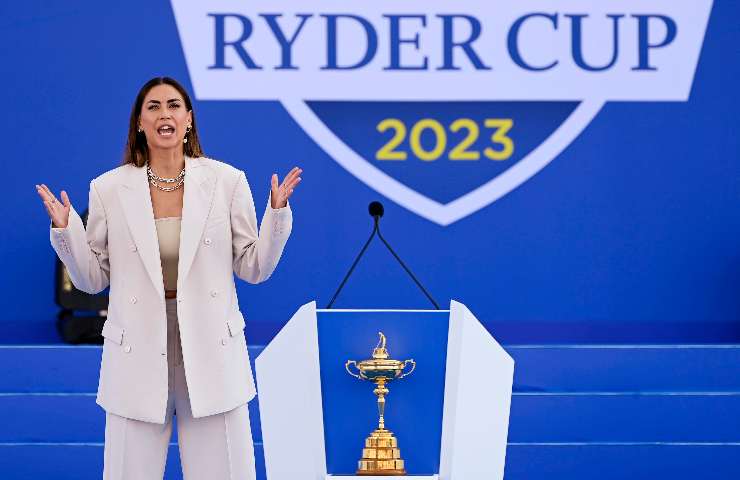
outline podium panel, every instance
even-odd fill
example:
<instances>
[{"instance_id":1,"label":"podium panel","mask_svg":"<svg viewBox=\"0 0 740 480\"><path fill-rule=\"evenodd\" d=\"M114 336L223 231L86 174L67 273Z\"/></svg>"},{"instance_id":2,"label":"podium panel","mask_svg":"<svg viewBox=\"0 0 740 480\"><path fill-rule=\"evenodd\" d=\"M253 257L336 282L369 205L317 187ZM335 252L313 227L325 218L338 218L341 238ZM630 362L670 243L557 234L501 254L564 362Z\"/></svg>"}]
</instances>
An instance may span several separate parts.
<instances>
[{"instance_id":1,"label":"podium panel","mask_svg":"<svg viewBox=\"0 0 740 480\"><path fill-rule=\"evenodd\" d=\"M394 432L408 475L431 475L439 472L439 466L449 311L415 311L321 310L317 312L318 322L320 362L327 468L330 473L350 474L355 472L365 439L378 425L377 396L373 393L374 383L353 378L345 370L345 361L369 359L379 339L378 332L382 331L387 338L387 348L391 358L399 360L414 359L417 367L410 376L387 383L389 391L386 397L385 418L386 428Z\"/></svg>"},{"instance_id":2,"label":"podium panel","mask_svg":"<svg viewBox=\"0 0 740 480\"><path fill-rule=\"evenodd\" d=\"M256 360L256 375L260 405L267 480L377 478L370 476L355 476L365 439L378 425L378 409L374 383L353 378L345 370L346 360L362 361L371 358L382 330L386 338L389 358L402 361L413 358L417 367L411 375L387 383L385 425L397 439L408 477L423 479L502 479L513 374L513 361L464 305L453 301L450 310L317 310L314 302L302 306ZM397 477L383 476L384 480Z\"/></svg>"},{"instance_id":3,"label":"podium panel","mask_svg":"<svg viewBox=\"0 0 740 480\"><path fill-rule=\"evenodd\" d=\"M494 339L483 326L462 303L451 301L445 393L440 475L442 479L486 480L491 479L503 479L513 381L514 361Z\"/></svg>"},{"instance_id":4,"label":"podium panel","mask_svg":"<svg viewBox=\"0 0 740 480\"><path fill-rule=\"evenodd\" d=\"M318 334L315 301L302 306L255 360L255 373L260 401L260 414L267 479L324 480L326 473L318 345Z\"/></svg>"}]
</instances>

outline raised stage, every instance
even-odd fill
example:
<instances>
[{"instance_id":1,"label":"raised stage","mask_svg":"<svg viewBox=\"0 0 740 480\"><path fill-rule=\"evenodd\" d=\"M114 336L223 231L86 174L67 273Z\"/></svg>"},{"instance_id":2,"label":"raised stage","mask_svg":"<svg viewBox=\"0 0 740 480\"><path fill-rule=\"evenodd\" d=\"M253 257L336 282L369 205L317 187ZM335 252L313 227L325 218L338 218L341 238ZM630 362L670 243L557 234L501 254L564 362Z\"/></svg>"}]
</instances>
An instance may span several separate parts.
<instances>
[{"instance_id":1,"label":"raised stage","mask_svg":"<svg viewBox=\"0 0 740 480\"><path fill-rule=\"evenodd\" d=\"M614 344L503 343L516 362L506 464L506 480L533 479L599 480L652 478L681 479L740 479L740 344L688 344L684 343ZM2 474L3 480L14 478L99 479L103 468L104 411L94 403L102 347L55 344L53 328L46 325L32 332L27 324L25 337L15 331L13 337L30 340L22 344L0 343L0 472L15 472L13 477ZM257 339L260 344L249 344L252 361L279 327L254 324L245 331L249 340ZM258 479L265 480L257 399L250 404L257 459ZM165 479L181 479L175 425ZM359 443L365 432L358 432ZM387 417L392 422L392 410Z\"/></svg>"}]
</instances>

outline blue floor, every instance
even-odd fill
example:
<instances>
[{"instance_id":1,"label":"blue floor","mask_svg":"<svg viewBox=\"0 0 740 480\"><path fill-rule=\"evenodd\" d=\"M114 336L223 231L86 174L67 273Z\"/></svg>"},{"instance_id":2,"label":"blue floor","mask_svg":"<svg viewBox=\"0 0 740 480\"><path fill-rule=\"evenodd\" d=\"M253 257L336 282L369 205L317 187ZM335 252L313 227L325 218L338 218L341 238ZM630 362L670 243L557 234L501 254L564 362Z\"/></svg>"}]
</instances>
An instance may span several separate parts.
<instances>
[{"instance_id":1,"label":"blue floor","mask_svg":"<svg viewBox=\"0 0 740 480\"><path fill-rule=\"evenodd\" d=\"M740 345L663 345L504 345L516 362L515 389L511 410L506 475L508 480L525 479L693 479L740 479ZM52 478L60 479L100 479L102 473L104 413L95 403L101 346L39 345L0 345L0 479ZM250 405L260 480L264 477L258 405L256 400ZM175 427L165 479L181 479ZM249 349L253 360L262 349L255 345Z\"/></svg>"}]
</instances>

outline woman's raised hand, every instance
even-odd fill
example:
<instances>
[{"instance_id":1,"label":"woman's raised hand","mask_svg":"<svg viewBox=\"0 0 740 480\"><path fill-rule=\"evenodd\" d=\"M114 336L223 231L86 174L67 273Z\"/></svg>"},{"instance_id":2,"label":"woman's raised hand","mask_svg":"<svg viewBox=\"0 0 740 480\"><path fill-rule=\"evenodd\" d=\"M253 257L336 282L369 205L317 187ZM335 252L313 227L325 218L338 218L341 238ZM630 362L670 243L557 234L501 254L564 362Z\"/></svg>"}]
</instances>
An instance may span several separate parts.
<instances>
[{"instance_id":1,"label":"woman's raised hand","mask_svg":"<svg viewBox=\"0 0 740 480\"><path fill-rule=\"evenodd\" d=\"M40 185L36 185L37 192L41 198L53 223L53 227L63 228L67 227L71 204L66 192L62 189L61 194L62 202L59 202L54 195L44 183Z\"/></svg>"},{"instance_id":2,"label":"woman's raised hand","mask_svg":"<svg viewBox=\"0 0 740 480\"><path fill-rule=\"evenodd\" d=\"M301 177L299 176L303 170L295 166L286 176L282 183L278 187L278 178L277 174L273 174L271 180L271 207L275 209L285 207L288 199L292 194L296 185L301 181Z\"/></svg>"}]
</instances>

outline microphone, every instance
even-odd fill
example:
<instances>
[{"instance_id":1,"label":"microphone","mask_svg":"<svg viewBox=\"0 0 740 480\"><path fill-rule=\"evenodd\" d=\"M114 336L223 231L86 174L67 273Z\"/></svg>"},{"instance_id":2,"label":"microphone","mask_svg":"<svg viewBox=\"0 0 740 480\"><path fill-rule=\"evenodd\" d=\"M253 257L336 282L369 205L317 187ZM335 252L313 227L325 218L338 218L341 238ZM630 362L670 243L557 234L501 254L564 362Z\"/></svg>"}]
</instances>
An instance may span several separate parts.
<instances>
[{"instance_id":1,"label":"microphone","mask_svg":"<svg viewBox=\"0 0 740 480\"><path fill-rule=\"evenodd\" d=\"M378 201L374 201L370 203L368 208L369 214L377 220L377 217L382 217L384 214L384 209L383 205L379 202Z\"/></svg>"},{"instance_id":2,"label":"microphone","mask_svg":"<svg viewBox=\"0 0 740 480\"><path fill-rule=\"evenodd\" d=\"M421 284L410 270L391 247L389 243L384 239L379 229L379 220L384 214L384 206L378 201L374 201L369 204L368 209L369 214L374 218L374 226L373 231L353 263L347 274L345 276L331 300L326 308L331 309L334 302L369 245L376 233L380 239L399 263L438 311L440 309L438 304Z\"/></svg>"}]
</instances>

